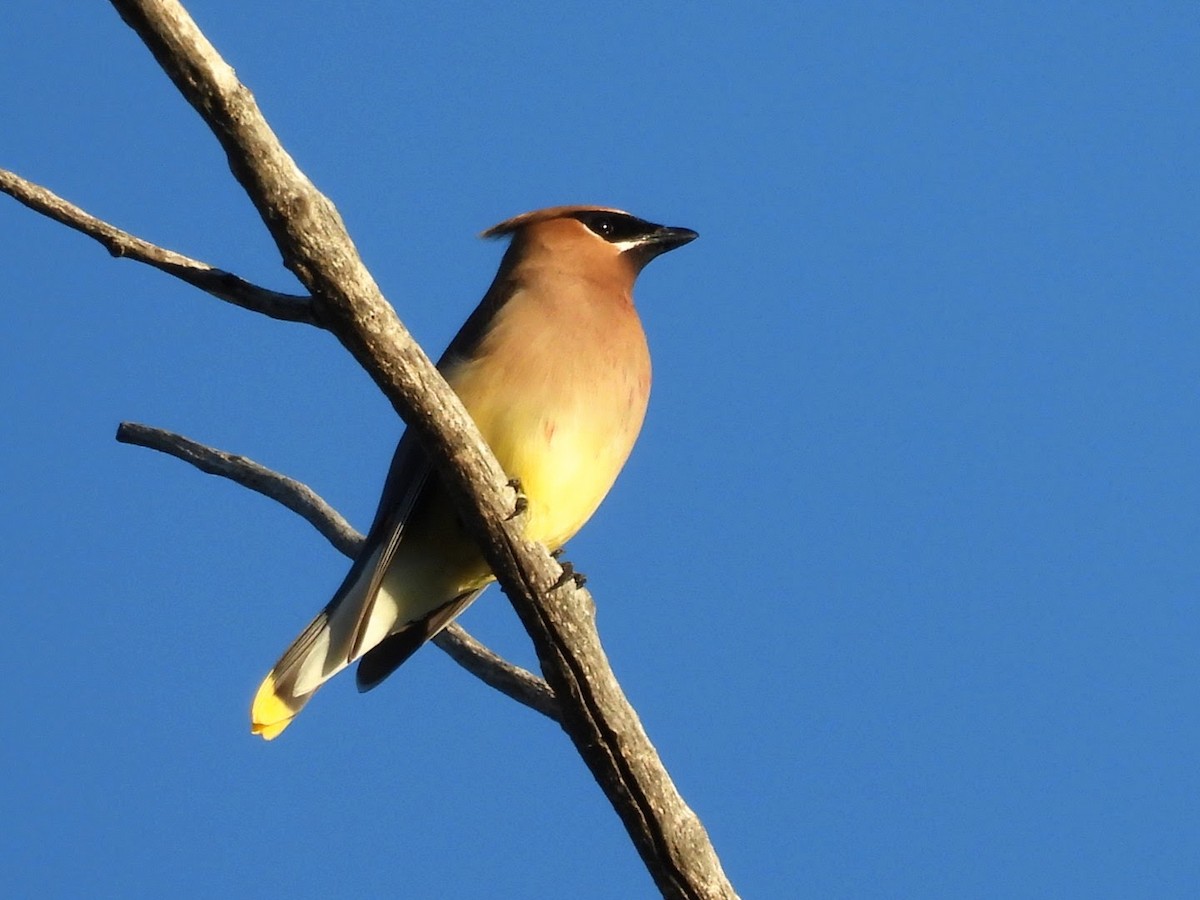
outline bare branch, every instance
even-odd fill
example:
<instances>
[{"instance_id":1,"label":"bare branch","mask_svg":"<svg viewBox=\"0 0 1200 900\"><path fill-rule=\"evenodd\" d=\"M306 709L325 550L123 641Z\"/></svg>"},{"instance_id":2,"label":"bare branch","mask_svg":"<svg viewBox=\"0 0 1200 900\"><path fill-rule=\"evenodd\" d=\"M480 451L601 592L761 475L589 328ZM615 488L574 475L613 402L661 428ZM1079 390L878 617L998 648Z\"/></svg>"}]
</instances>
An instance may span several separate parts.
<instances>
[{"instance_id":1,"label":"bare branch","mask_svg":"<svg viewBox=\"0 0 1200 900\"><path fill-rule=\"evenodd\" d=\"M555 721L561 722L561 710L552 690L546 682L524 669L506 661L474 638L457 623L453 623L433 639L433 643L450 656L454 661L490 686Z\"/></svg>"},{"instance_id":2,"label":"bare branch","mask_svg":"<svg viewBox=\"0 0 1200 900\"><path fill-rule=\"evenodd\" d=\"M276 501L299 515L315 527L341 553L353 559L359 552L363 538L341 515L306 485L275 472L248 458L209 447L172 432L137 423L121 422L115 437L120 442L156 450L187 462L206 473L226 478Z\"/></svg>"},{"instance_id":3,"label":"bare branch","mask_svg":"<svg viewBox=\"0 0 1200 900\"><path fill-rule=\"evenodd\" d=\"M248 458L212 448L172 432L136 423L122 422L117 431L117 441L159 451L187 462L206 473L226 478L278 502L308 521L344 555L353 558L360 552L363 538L339 513L306 485L267 468ZM474 638L461 626L454 623L434 639L434 643L462 667L491 687L555 721L559 718L558 703L546 682L524 669L508 662Z\"/></svg>"},{"instance_id":4,"label":"bare branch","mask_svg":"<svg viewBox=\"0 0 1200 900\"><path fill-rule=\"evenodd\" d=\"M309 297L276 292L254 285L228 272L150 243L91 215L42 186L32 183L8 170L0 169L0 190L35 211L95 239L115 257L129 258L156 268L229 303L281 320L315 324L314 307Z\"/></svg>"}]
</instances>

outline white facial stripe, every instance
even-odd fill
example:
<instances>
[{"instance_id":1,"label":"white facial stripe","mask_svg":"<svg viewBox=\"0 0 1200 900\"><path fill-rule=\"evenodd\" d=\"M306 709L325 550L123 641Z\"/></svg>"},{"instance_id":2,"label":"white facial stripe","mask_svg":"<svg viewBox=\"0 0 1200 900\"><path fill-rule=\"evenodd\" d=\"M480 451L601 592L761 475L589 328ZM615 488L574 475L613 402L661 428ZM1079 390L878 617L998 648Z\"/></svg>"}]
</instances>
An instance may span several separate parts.
<instances>
[{"instance_id":1,"label":"white facial stripe","mask_svg":"<svg viewBox=\"0 0 1200 900\"><path fill-rule=\"evenodd\" d=\"M619 252L623 253L645 243L645 238L636 238L623 241L615 242L610 242Z\"/></svg>"}]
</instances>

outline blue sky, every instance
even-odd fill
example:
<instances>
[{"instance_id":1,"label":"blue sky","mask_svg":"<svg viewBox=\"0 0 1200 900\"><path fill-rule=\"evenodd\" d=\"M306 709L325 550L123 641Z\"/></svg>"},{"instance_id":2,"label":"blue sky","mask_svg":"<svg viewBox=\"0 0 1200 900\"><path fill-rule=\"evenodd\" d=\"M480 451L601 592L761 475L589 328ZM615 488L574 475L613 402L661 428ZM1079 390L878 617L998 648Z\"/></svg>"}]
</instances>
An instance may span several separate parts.
<instances>
[{"instance_id":1,"label":"blue sky","mask_svg":"<svg viewBox=\"0 0 1200 900\"><path fill-rule=\"evenodd\" d=\"M655 361L655 390L643 436L615 490L567 554L589 576L607 649L650 734L744 897L1187 897L1200 881L1200 425L1200 228L1200 14L1194 4L998 4L736 4L722 10L663 4L244 4L212 0L189 8L252 90L297 161L338 205L366 261L410 330L436 355L483 293L502 249L473 235L515 212L568 201L610 204L702 235L645 271L637 293ZM475 683L432 647L366 697L346 677L329 684L285 737L268 746L247 734L247 703L266 667L339 583L347 565L309 526L269 501L112 437L119 420L145 421L251 457L308 483L361 528L368 524L399 427L385 400L328 335L227 307L0 198L8 340L0 361L8 664L0 755L0 867L15 895L650 897L655 890L615 816L560 730ZM0 33L0 162L134 233L282 290L296 289L210 136L111 8L58 1L31 4ZM516 661L535 663L505 598L493 590L464 617L466 627Z\"/></svg>"}]
</instances>

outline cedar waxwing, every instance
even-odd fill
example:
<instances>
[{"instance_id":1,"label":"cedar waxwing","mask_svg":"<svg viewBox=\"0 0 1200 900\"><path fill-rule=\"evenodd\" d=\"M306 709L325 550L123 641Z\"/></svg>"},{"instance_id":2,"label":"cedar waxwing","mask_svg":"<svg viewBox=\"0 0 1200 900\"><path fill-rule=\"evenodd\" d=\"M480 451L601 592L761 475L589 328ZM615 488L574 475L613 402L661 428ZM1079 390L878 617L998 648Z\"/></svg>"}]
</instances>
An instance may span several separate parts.
<instances>
[{"instance_id":1,"label":"cedar waxwing","mask_svg":"<svg viewBox=\"0 0 1200 900\"><path fill-rule=\"evenodd\" d=\"M692 230L655 225L613 208L564 206L523 214L487 230L483 237L512 237L491 286L439 361L439 368L472 417L506 473L518 481L525 498L525 536L557 551L590 518L616 479L639 433L648 401L651 371L645 336L631 296L636 276L651 259L698 237ZM408 430L398 444L364 548L330 602L290 646L264 680L251 704L252 731L269 740L280 734L324 682L358 659L357 684L362 692L377 685L463 611L494 578L478 550L462 530L451 503L417 438Z\"/></svg>"}]
</instances>

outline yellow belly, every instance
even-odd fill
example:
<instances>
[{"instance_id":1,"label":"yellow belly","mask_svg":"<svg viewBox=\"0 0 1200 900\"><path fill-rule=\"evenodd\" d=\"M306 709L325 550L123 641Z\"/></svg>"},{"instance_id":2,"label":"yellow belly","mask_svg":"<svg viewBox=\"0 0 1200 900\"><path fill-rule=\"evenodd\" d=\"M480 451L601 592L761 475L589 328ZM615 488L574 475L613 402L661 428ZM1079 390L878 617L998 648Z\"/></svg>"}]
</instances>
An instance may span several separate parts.
<instances>
[{"instance_id":1,"label":"yellow belly","mask_svg":"<svg viewBox=\"0 0 1200 900\"><path fill-rule=\"evenodd\" d=\"M577 532L595 511L611 487L627 455L627 448L616 446L612 434L600 434L577 414L553 421L541 420L527 428L497 427L492 423L483 432L506 473L519 480L528 502L525 530L526 536L553 549L559 548Z\"/></svg>"}]
</instances>

